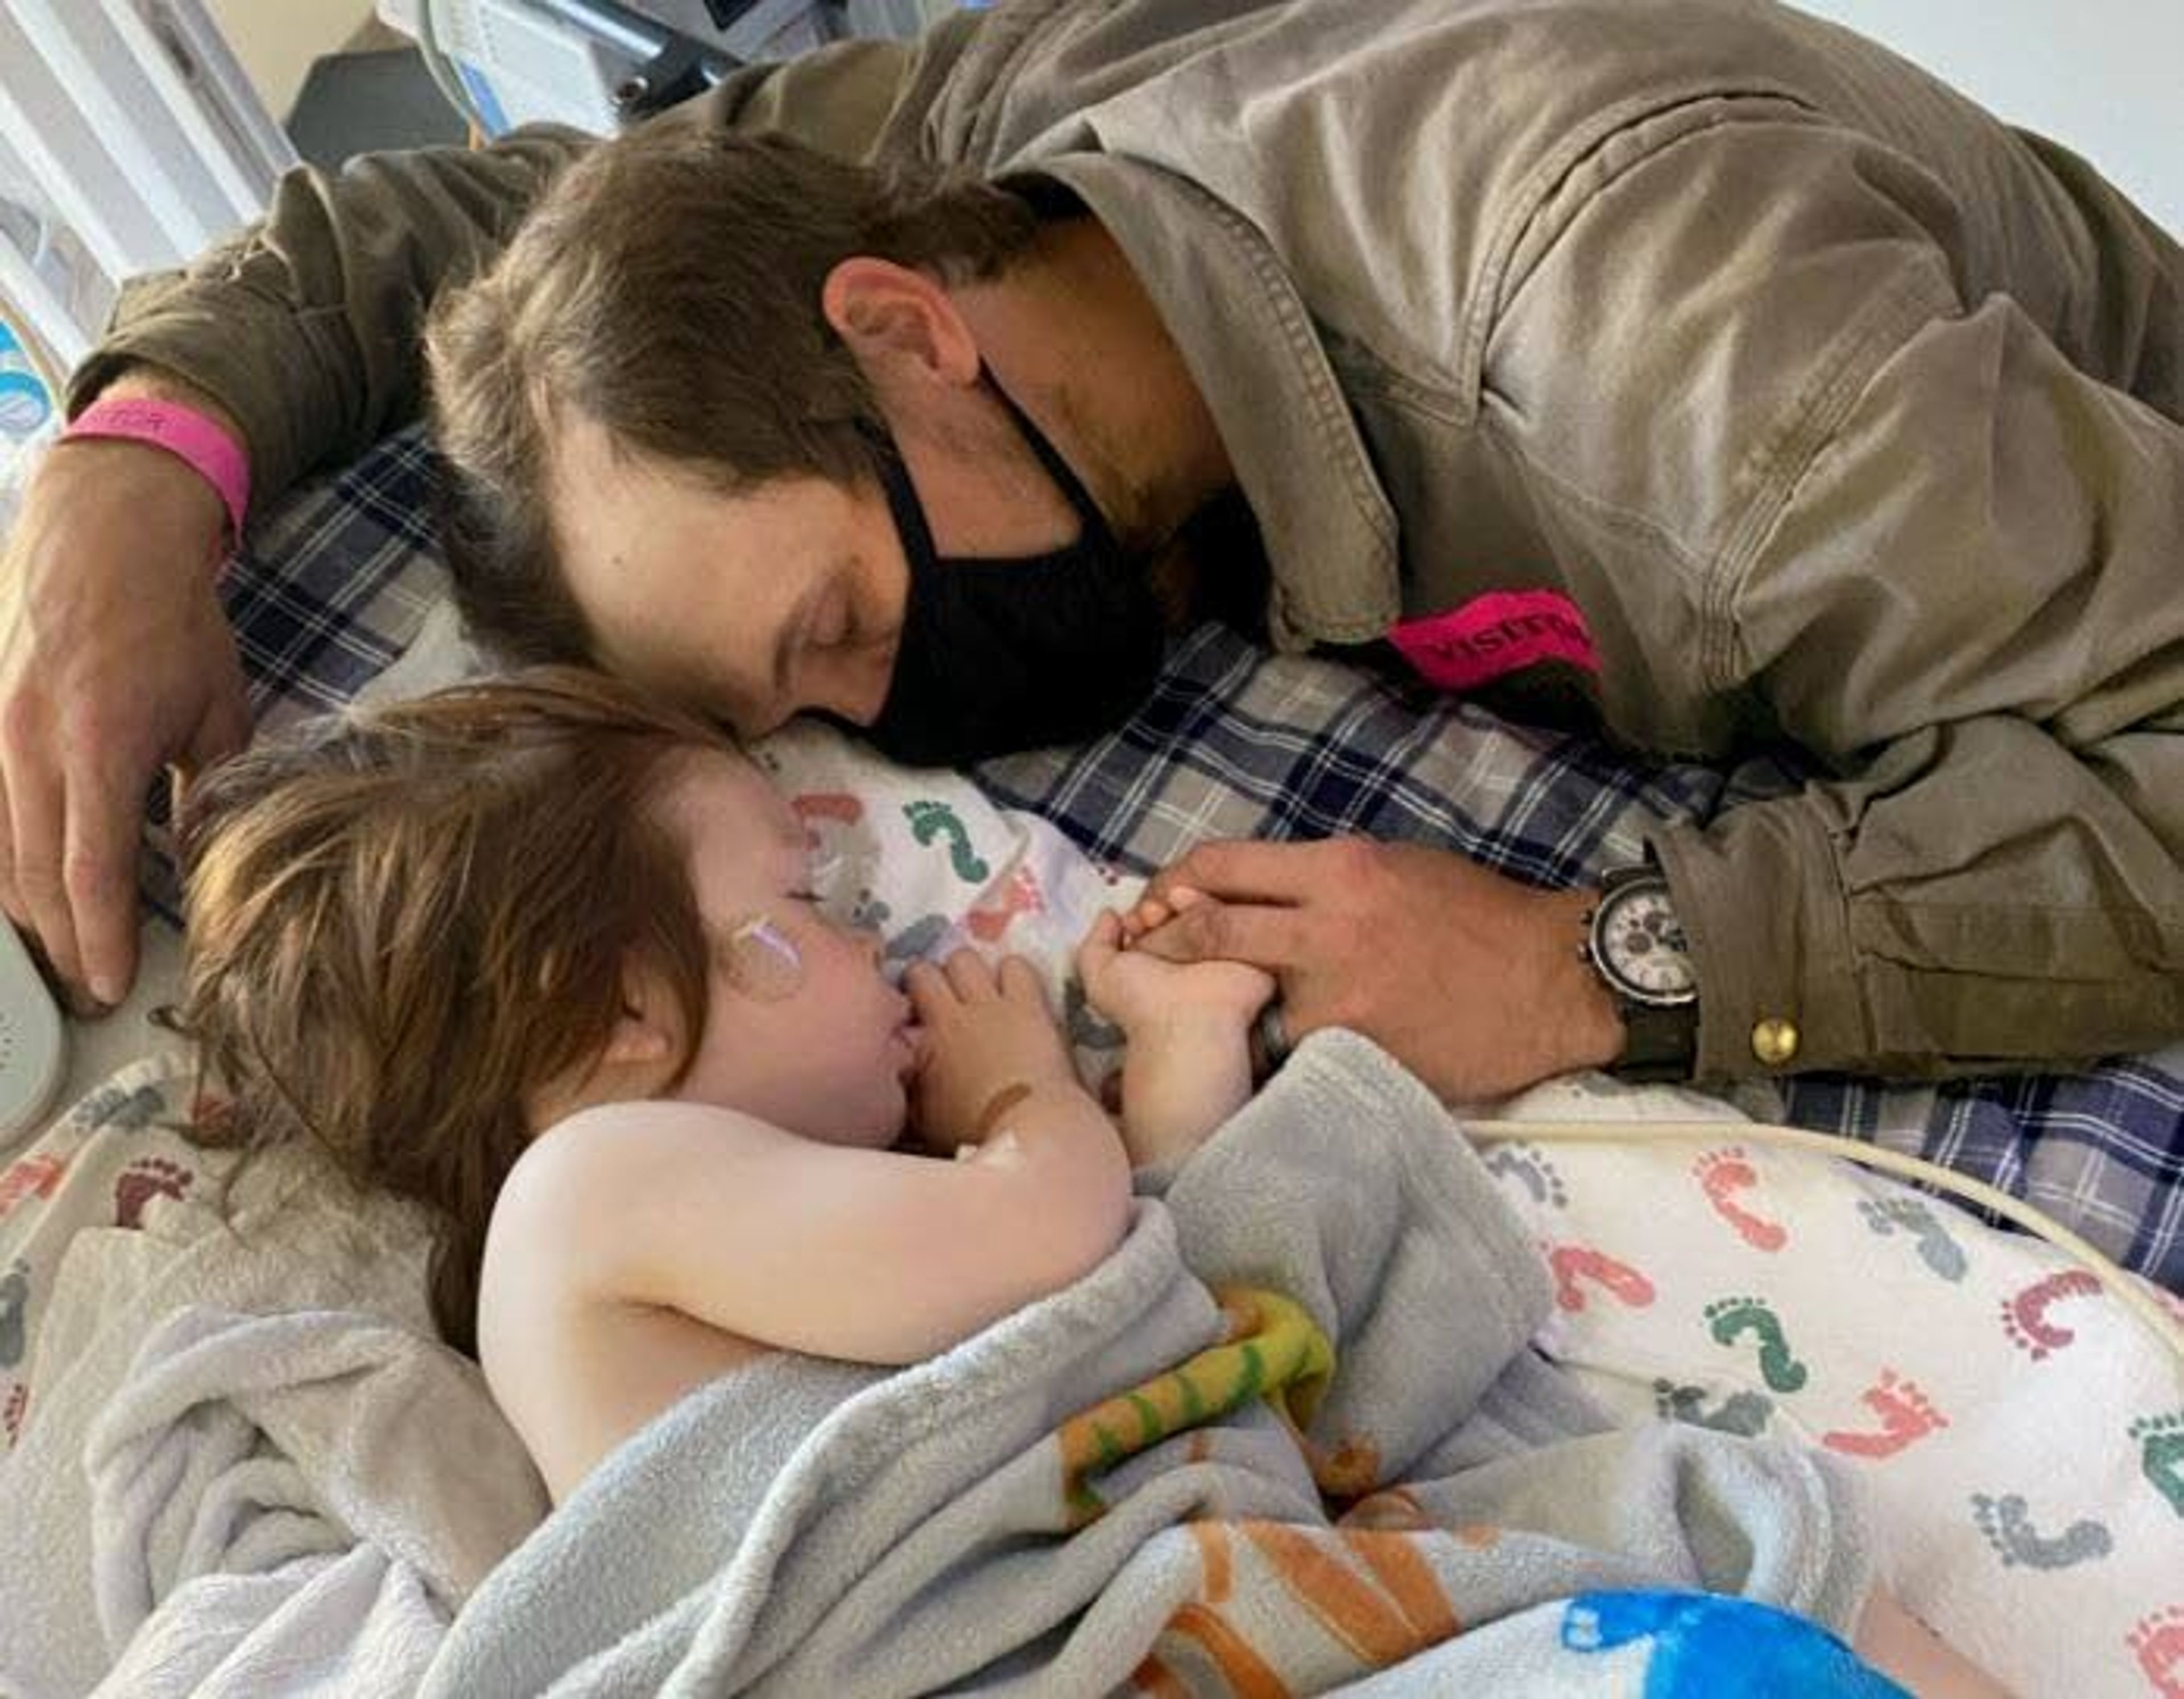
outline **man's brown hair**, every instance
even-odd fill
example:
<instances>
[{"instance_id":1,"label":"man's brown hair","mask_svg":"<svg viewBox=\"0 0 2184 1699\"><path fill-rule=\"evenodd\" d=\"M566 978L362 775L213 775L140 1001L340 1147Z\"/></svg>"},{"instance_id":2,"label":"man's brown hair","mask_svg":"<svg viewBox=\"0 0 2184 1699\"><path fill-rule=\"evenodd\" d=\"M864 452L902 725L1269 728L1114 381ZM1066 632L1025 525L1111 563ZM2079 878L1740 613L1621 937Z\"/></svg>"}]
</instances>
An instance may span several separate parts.
<instances>
[{"instance_id":1,"label":"man's brown hair","mask_svg":"<svg viewBox=\"0 0 2184 1699\"><path fill-rule=\"evenodd\" d=\"M182 999L171 1023L197 1044L209 1086L232 1106L191 1129L198 1144L248 1150L298 1137L312 1139L356 1185L423 1204L436 1225L429 1298L443 1334L474 1353L478 1279L493 1201L530 1138L526 1100L596 1066L621 1014L627 972L656 972L681 1009L688 1055L706 1017L708 945L688 874L687 850L651 805L693 750L734 749L721 732L593 672L546 667L372 710L326 718L260 742L193 786L184 809L187 950Z\"/></svg>"},{"instance_id":2,"label":"man's brown hair","mask_svg":"<svg viewBox=\"0 0 2184 1699\"><path fill-rule=\"evenodd\" d=\"M1035 215L1019 196L972 179L846 163L778 136L738 136L671 114L593 150L555 181L488 272L437 303L426 332L434 423L448 468L443 535L465 618L475 636L515 660L595 660L589 629L560 571L547 503L554 421L571 409L603 426L619 449L667 463L729 494L796 474L856 485L872 476L874 405L861 370L821 313L821 287L836 263L858 253L883 258L956 283L995 276L1033 237Z\"/></svg>"}]
</instances>

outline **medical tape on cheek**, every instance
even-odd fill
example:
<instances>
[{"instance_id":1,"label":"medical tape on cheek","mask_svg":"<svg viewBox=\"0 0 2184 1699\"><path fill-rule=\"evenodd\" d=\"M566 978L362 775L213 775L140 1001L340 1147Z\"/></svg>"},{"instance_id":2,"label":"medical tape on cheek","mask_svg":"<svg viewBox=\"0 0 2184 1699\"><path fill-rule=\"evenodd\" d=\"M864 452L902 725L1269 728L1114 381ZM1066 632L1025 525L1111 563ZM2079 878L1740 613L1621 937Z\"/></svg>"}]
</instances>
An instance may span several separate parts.
<instances>
[{"instance_id":1,"label":"medical tape on cheek","mask_svg":"<svg viewBox=\"0 0 2184 1699\"><path fill-rule=\"evenodd\" d=\"M803 957L794 942L763 915L755 915L740 919L731 927L723 943L722 957L729 984L738 992L761 1001L777 1002L791 998L804 984Z\"/></svg>"}]
</instances>

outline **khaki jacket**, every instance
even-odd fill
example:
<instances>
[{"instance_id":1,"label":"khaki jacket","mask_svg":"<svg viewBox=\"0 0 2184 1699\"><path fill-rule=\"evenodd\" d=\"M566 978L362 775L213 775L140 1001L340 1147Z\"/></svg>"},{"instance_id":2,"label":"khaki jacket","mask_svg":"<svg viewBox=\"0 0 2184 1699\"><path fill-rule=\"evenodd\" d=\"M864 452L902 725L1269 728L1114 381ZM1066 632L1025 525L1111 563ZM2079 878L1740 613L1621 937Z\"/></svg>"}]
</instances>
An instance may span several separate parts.
<instances>
[{"instance_id":1,"label":"khaki jacket","mask_svg":"<svg viewBox=\"0 0 2184 1699\"><path fill-rule=\"evenodd\" d=\"M1284 643L1356 643L1496 591L1552 592L1575 604L1597 655L1598 708L1612 732L1641 748L1708 756L1785 735L1817 755L1827 776L1800 794L1657 837L1702 977L1702 1072L1752 1073L1755 1027L1787 1019L1801 1039L1782 1066L1914 1072L2023 1065L2160 1044L2184 1029L2184 252L2072 155L1997 121L1861 38L1759 0L1025 0L946 22L913 48L857 43L738 79L669 121L784 127L844 153L911 148L999 175L1034 171L1075 191L1129 254L1208 399L1267 543L1273 630ZM536 131L476 153L429 151L288 180L265 224L192 270L138 289L74 387L78 404L124 359L153 360L200 382L244 420L263 490L365 443L416 407L415 326L433 288L481 264L582 137Z\"/></svg>"}]
</instances>

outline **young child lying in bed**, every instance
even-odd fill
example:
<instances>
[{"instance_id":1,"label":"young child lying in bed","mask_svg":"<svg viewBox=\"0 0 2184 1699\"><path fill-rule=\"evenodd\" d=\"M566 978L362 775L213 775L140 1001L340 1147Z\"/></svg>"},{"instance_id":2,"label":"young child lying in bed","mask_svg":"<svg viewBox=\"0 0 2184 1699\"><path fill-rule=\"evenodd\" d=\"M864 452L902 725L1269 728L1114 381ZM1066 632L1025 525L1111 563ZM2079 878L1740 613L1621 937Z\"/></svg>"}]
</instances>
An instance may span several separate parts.
<instances>
[{"instance_id":1,"label":"young child lying in bed","mask_svg":"<svg viewBox=\"0 0 2184 1699\"><path fill-rule=\"evenodd\" d=\"M615 1446L694 1389L758 1354L779 1349L883 1365L928 1358L1091 1270L1125 1232L1133 1166L1177 1162L1241 1105L1251 1089L1247 1032L1273 986L1259 970L1226 962L1179 967L1127 948L1159 908L1102 916L1078 955L1088 997L1129 1039L1120 1128L1081 1086L1034 970L1015 957L992 966L967 951L909 970L905 999L882 975L878 940L835 924L815 907L805 832L766 778L718 732L593 674L556 669L448 691L265 742L210 776L188 802L187 974L180 1018L233 1108L198 1137L232 1145L311 1136L360 1184L415 1199L436 1222L432 1303L445 1337L476 1355L558 1502ZM1875 1597L1858 1650L1922 1694L1996 1692L1886 1600ZM907 1125L947 1161L897 1149Z\"/></svg>"},{"instance_id":2,"label":"young child lying in bed","mask_svg":"<svg viewBox=\"0 0 2184 1699\"><path fill-rule=\"evenodd\" d=\"M928 1358L1095 1267L1125 1230L1133 1165L1174 1160L1242 1104L1251 1088L1246 1032L1273 985L1259 970L1223 962L1183 968L1124 950L1122 919L1103 916L1079 955L1089 996L1130 1039L1121 1130L1080 1084L1035 972L1017 957L992 966L970 951L909 971L906 999L882 976L878 939L838 926L815 908L805 831L765 776L718 732L587 672L558 669L441 694L261 744L200 785L187 811L188 966L181 1022L234 1105L216 1137L231 1143L314 1136L359 1184L415 1199L437 1222L432 1301L444 1336L475 1354L558 1502L616 1445L695 1386L769 1349L891 1365ZM923 1145L957 1161L894 1150L911 1119Z\"/></svg>"}]
</instances>

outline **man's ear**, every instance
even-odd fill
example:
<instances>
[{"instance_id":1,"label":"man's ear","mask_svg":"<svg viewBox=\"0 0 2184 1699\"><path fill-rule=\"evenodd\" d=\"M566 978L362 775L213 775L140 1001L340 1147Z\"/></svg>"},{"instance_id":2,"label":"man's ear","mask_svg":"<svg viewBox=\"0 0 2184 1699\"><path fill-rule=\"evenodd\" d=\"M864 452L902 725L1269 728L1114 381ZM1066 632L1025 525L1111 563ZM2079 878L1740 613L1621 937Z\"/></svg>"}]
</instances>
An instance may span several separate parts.
<instances>
[{"instance_id":1,"label":"man's ear","mask_svg":"<svg viewBox=\"0 0 2184 1699\"><path fill-rule=\"evenodd\" d=\"M872 256L855 255L838 262L827 275L822 289L822 313L872 381L880 385L887 374L909 367L941 382L966 387L978 381L983 365L977 343L946 287L923 272Z\"/></svg>"}]
</instances>

